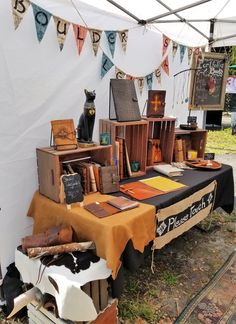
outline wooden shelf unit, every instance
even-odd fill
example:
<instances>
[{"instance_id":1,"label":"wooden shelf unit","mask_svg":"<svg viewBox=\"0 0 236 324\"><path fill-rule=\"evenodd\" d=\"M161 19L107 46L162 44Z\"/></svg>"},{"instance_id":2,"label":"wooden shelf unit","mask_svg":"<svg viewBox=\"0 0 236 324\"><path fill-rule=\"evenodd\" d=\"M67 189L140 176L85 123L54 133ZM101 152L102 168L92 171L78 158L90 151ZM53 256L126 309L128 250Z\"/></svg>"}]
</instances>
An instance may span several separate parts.
<instances>
[{"instance_id":1,"label":"wooden shelf unit","mask_svg":"<svg viewBox=\"0 0 236 324\"><path fill-rule=\"evenodd\" d=\"M139 162L140 168L139 172L132 172L132 177L140 176L146 173L147 146L148 136L148 122L144 120L139 121L119 122L113 120L105 119L99 119L99 133L109 133L112 146L113 146L113 159L115 162L116 158L115 151L116 153L116 147L115 143L117 138L121 138L125 139L128 154L130 162L135 161Z\"/></svg>"},{"instance_id":2,"label":"wooden shelf unit","mask_svg":"<svg viewBox=\"0 0 236 324\"><path fill-rule=\"evenodd\" d=\"M175 139L179 138L181 139L189 142L189 148L197 151L197 158L204 159L204 155L207 141L207 135L208 131L203 129L189 130L185 130L177 128L175 130Z\"/></svg>"},{"instance_id":3,"label":"wooden shelf unit","mask_svg":"<svg viewBox=\"0 0 236 324\"><path fill-rule=\"evenodd\" d=\"M166 163L171 163L173 158L173 154L175 135L175 126L176 118L168 117L158 118L146 117L144 118L148 123L148 139L159 139L160 141L160 147L162 155L162 161ZM147 162L147 166L151 166L153 165L148 158Z\"/></svg>"},{"instance_id":4,"label":"wooden shelf unit","mask_svg":"<svg viewBox=\"0 0 236 324\"><path fill-rule=\"evenodd\" d=\"M49 198L59 203L60 183L60 177L63 172L63 167L62 169L63 162L74 160L82 159L88 157L90 157L92 161L98 162L102 165L111 165L112 161L112 146L110 145L102 146L94 146L87 148L79 148L72 150L60 151L56 151L53 147L38 148L36 149L38 172L39 192Z\"/></svg>"}]
</instances>

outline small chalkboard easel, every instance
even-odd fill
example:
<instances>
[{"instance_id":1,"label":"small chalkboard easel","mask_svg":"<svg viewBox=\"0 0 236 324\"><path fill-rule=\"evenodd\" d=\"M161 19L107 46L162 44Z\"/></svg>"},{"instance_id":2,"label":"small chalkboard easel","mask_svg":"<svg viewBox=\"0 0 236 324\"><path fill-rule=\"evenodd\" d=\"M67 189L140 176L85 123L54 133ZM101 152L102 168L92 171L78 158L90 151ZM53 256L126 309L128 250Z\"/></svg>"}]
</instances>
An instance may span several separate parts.
<instances>
[{"instance_id":1,"label":"small chalkboard easel","mask_svg":"<svg viewBox=\"0 0 236 324\"><path fill-rule=\"evenodd\" d=\"M74 174L62 175L61 178L60 199L60 203L66 203L67 209L70 210L71 208L71 204L74 203L80 203L81 208L83 205L83 196L81 182L81 178L79 174L77 173L72 173Z\"/></svg>"}]
</instances>

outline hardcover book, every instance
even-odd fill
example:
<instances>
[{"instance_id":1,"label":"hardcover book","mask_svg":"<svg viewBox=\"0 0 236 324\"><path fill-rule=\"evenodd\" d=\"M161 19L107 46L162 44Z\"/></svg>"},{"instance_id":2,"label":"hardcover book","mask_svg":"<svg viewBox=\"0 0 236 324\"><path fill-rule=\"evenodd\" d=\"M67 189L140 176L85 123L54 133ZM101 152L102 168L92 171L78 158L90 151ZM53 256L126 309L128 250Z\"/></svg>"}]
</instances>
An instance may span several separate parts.
<instances>
[{"instance_id":1,"label":"hardcover book","mask_svg":"<svg viewBox=\"0 0 236 324\"><path fill-rule=\"evenodd\" d=\"M162 117L164 116L165 102L166 91L162 90L149 90L148 92L147 111L147 117Z\"/></svg>"},{"instance_id":2,"label":"hardcover book","mask_svg":"<svg viewBox=\"0 0 236 324\"><path fill-rule=\"evenodd\" d=\"M139 206L139 203L136 201L134 201L122 196L118 196L120 197L116 197L109 200L106 202L117 208L123 211L124 210L131 209Z\"/></svg>"},{"instance_id":3,"label":"hardcover book","mask_svg":"<svg viewBox=\"0 0 236 324\"><path fill-rule=\"evenodd\" d=\"M53 145L54 145L56 150L64 150L75 149L79 146L78 145L76 137L76 133L74 125L73 119L67 119L63 120L53 120L51 121L51 125L53 141Z\"/></svg>"}]
</instances>

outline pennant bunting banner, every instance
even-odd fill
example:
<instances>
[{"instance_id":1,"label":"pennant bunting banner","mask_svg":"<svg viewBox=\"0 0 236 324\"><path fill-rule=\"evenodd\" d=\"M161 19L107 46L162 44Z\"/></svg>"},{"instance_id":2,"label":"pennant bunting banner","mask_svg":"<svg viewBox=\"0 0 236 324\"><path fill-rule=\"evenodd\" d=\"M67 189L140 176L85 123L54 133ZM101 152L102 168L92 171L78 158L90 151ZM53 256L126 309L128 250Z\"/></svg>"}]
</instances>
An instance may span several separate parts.
<instances>
[{"instance_id":1,"label":"pennant bunting banner","mask_svg":"<svg viewBox=\"0 0 236 324\"><path fill-rule=\"evenodd\" d=\"M180 50L180 62L181 64L183 62L184 54L185 56L186 46L180 44L179 46Z\"/></svg>"},{"instance_id":2,"label":"pennant bunting banner","mask_svg":"<svg viewBox=\"0 0 236 324\"><path fill-rule=\"evenodd\" d=\"M126 52L128 37L128 30L122 30L124 31L120 31L118 32L120 41L123 49L124 51L125 52Z\"/></svg>"},{"instance_id":3,"label":"pennant bunting banner","mask_svg":"<svg viewBox=\"0 0 236 324\"><path fill-rule=\"evenodd\" d=\"M33 3L32 4L33 12L35 20L35 23L37 35L39 41L40 43L43 38L45 33L51 17L51 14L45 10L41 8Z\"/></svg>"},{"instance_id":4,"label":"pennant bunting banner","mask_svg":"<svg viewBox=\"0 0 236 324\"><path fill-rule=\"evenodd\" d=\"M17 29L27 10L30 5L30 2L27 0L12 0L12 5L13 15L14 25L15 29Z\"/></svg>"},{"instance_id":5,"label":"pennant bunting banner","mask_svg":"<svg viewBox=\"0 0 236 324\"><path fill-rule=\"evenodd\" d=\"M117 34L116 31L105 31L106 36L108 41L109 48L112 55L113 58L114 56L116 42L116 38Z\"/></svg>"},{"instance_id":6,"label":"pennant bunting banner","mask_svg":"<svg viewBox=\"0 0 236 324\"><path fill-rule=\"evenodd\" d=\"M89 31L91 39L94 52L94 53L96 57L99 46L101 38L102 31L100 30L94 29L90 29Z\"/></svg>"},{"instance_id":7,"label":"pennant bunting banner","mask_svg":"<svg viewBox=\"0 0 236 324\"><path fill-rule=\"evenodd\" d=\"M156 72L154 72L157 79L158 83L161 83L161 71L159 68L154 71Z\"/></svg>"},{"instance_id":8,"label":"pennant bunting banner","mask_svg":"<svg viewBox=\"0 0 236 324\"><path fill-rule=\"evenodd\" d=\"M192 63L191 62L193 51L194 50L190 47L188 47L188 64Z\"/></svg>"},{"instance_id":9,"label":"pennant bunting banner","mask_svg":"<svg viewBox=\"0 0 236 324\"><path fill-rule=\"evenodd\" d=\"M163 35L163 49L162 53L163 57L166 52L168 47L171 40L165 35Z\"/></svg>"},{"instance_id":10,"label":"pennant bunting banner","mask_svg":"<svg viewBox=\"0 0 236 324\"><path fill-rule=\"evenodd\" d=\"M87 28L84 27L79 25L73 24L73 28L75 36L77 48L78 48L78 53L80 56L80 54L82 50L87 33Z\"/></svg>"},{"instance_id":11,"label":"pennant bunting banner","mask_svg":"<svg viewBox=\"0 0 236 324\"><path fill-rule=\"evenodd\" d=\"M193 53L195 62L197 63L199 54L200 54L200 49L198 48L194 48Z\"/></svg>"},{"instance_id":12,"label":"pennant bunting banner","mask_svg":"<svg viewBox=\"0 0 236 324\"><path fill-rule=\"evenodd\" d=\"M111 69L114 64L113 63L105 53L103 51L102 59L101 74L101 78L103 78L106 73Z\"/></svg>"},{"instance_id":13,"label":"pennant bunting banner","mask_svg":"<svg viewBox=\"0 0 236 324\"><path fill-rule=\"evenodd\" d=\"M169 64L168 55L162 63L161 66L162 68L169 77Z\"/></svg>"},{"instance_id":14,"label":"pennant bunting banner","mask_svg":"<svg viewBox=\"0 0 236 324\"><path fill-rule=\"evenodd\" d=\"M175 58L178 48L178 43L177 43L173 41L172 42L172 54L173 60Z\"/></svg>"},{"instance_id":15,"label":"pennant bunting banner","mask_svg":"<svg viewBox=\"0 0 236 324\"><path fill-rule=\"evenodd\" d=\"M119 68L115 67L115 73L116 79L125 79L125 73L121 70Z\"/></svg>"},{"instance_id":16,"label":"pennant bunting banner","mask_svg":"<svg viewBox=\"0 0 236 324\"><path fill-rule=\"evenodd\" d=\"M66 21L61 19L61 18L53 16L56 27L57 37L60 49L61 51L63 48L66 37L70 24L70 23Z\"/></svg>"},{"instance_id":17,"label":"pennant bunting banner","mask_svg":"<svg viewBox=\"0 0 236 324\"><path fill-rule=\"evenodd\" d=\"M153 73L148 74L145 78L146 78L147 86L148 90L152 90L153 78Z\"/></svg>"},{"instance_id":18,"label":"pennant bunting banner","mask_svg":"<svg viewBox=\"0 0 236 324\"><path fill-rule=\"evenodd\" d=\"M144 78L142 77L138 78L137 79L138 86L140 93L141 96L143 91L144 85Z\"/></svg>"},{"instance_id":19,"label":"pennant bunting banner","mask_svg":"<svg viewBox=\"0 0 236 324\"><path fill-rule=\"evenodd\" d=\"M201 47L201 57L203 61L205 57L205 50L206 50L205 46L203 47Z\"/></svg>"},{"instance_id":20,"label":"pennant bunting banner","mask_svg":"<svg viewBox=\"0 0 236 324\"><path fill-rule=\"evenodd\" d=\"M128 80L134 80L136 78L134 76L127 74L126 74L125 78Z\"/></svg>"}]
</instances>

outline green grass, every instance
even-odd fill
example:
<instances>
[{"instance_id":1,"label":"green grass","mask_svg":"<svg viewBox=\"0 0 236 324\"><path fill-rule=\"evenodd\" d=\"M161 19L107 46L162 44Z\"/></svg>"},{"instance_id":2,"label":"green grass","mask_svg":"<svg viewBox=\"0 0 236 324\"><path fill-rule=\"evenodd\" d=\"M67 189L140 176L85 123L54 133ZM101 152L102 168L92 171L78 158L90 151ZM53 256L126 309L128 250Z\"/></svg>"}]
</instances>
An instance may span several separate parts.
<instances>
[{"instance_id":1,"label":"green grass","mask_svg":"<svg viewBox=\"0 0 236 324\"><path fill-rule=\"evenodd\" d=\"M149 323L151 323L156 320L154 319L156 318L155 311L148 303L142 300L129 300L125 299L127 300L121 300L119 303L119 316L120 316L124 319L133 321L138 318L141 318L145 320Z\"/></svg>"},{"instance_id":2,"label":"green grass","mask_svg":"<svg viewBox=\"0 0 236 324\"><path fill-rule=\"evenodd\" d=\"M226 128L226 129L219 131L208 131L207 142L206 148L206 152L213 152L217 154L236 154L236 135L232 135L232 129L230 128Z\"/></svg>"},{"instance_id":3,"label":"green grass","mask_svg":"<svg viewBox=\"0 0 236 324\"><path fill-rule=\"evenodd\" d=\"M175 286L177 283L178 282L177 277L175 274L169 271L164 271L161 276L163 281L164 281L167 286Z\"/></svg>"}]
</instances>

